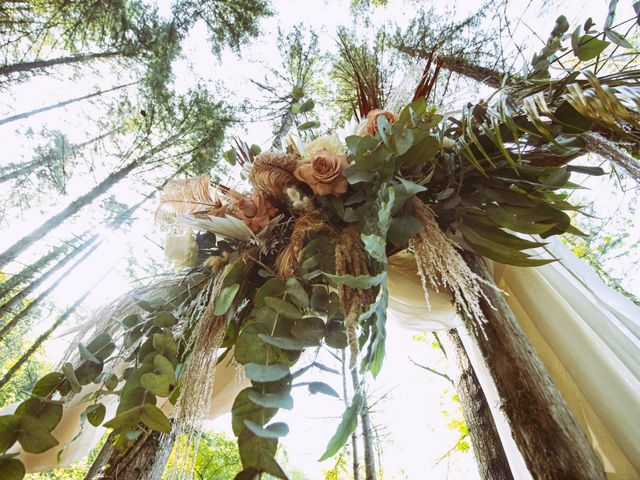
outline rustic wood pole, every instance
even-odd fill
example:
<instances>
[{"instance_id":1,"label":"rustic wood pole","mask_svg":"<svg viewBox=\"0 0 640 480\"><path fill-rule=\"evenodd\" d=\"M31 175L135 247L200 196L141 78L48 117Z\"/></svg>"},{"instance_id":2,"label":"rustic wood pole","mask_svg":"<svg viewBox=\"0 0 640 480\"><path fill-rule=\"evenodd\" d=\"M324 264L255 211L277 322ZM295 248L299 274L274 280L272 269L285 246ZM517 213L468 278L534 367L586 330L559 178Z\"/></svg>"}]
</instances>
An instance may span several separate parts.
<instances>
[{"instance_id":1,"label":"rustic wood pole","mask_svg":"<svg viewBox=\"0 0 640 480\"><path fill-rule=\"evenodd\" d=\"M176 439L174 433L168 434L168 439L158 432L153 432L141 435L137 441L129 448L123 452L115 448L113 444L115 438L113 432L107 439L86 475L84 480L159 480L171 452Z\"/></svg>"},{"instance_id":2,"label":"rustic wood pole","mask_svg":"<svg viewBox=\"0 0 640 480\"><path fill-rule=\"evenodd\" d=\"M455 363L456 371L453 379L467 425L480 476L484 480L513 480L513 476L488 403L460 338L456 330L449 330L444 343L449 359Z\"/></svg>"},{"instance_id":3,"label":"rustic wood pole","mask_svg":"<svg viewBox=\"0 0 640 480\"><path fill-rule=\"evenodd\" d=\"M575 420L565 401L553 383L536 352L528 341L521 327L500 292L488 285L482 285L483 292L492 305L482 298L481 306L488 323L484 325L484 334L472 334L487 365L501 400L501 407L508 421L515 441L533 478L537 480L605 480L603 469L590 444ZM493 278L483 260L470 252L464 252L463 256L472 271L492 285Z\"/></svg>"}]
</instances>

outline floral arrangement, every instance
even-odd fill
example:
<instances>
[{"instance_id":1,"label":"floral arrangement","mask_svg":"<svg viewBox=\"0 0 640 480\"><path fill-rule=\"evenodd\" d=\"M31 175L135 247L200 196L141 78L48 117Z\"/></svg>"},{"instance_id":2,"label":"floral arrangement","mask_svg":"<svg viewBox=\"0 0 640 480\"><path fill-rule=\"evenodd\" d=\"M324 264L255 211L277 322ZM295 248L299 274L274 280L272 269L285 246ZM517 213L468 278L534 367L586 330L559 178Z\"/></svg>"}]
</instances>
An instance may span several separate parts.
<instances>
[{"instance_id":1,"label":"floral arrangement","mask_svg":"<svg viewBox=\"0 0 640 480\"><path fill-rule=\"evenodd\" d=\"M223 157L241 168L250 188L235 189L211 182L207 176L170 182L161 196L161 210L172 215L187 233L168 237L165 254L183 269L181 274L137 290L102 313L103 322L94 323L90 341L80 343L75 357L38 381L30 397L12 414L0 417L0 471L3 479L21 479L25 470L14 453L16 442L28 453L42 453L59 443L51 434L70 401L84 405L81 423L112 428L110 442L123 452L155 431L176 436L194 432L209 410L212 394L210 379L219 361L236 361L251 384L239 393L231 410L244 470L235 478L250 479L263 472L285 480L286 475L274 458L279 438L289 433L287 424L272 421L279 409L293 408L292 389L304 386L312 393L339 396L329 385L305 378L324 366L301 355L304 350L325 348L349 349L350 367L377 375L384 363L387 298L387 258L406 249L414 254L427 299L430 288L450 291L457 310L472 328L482 329L480 279L472 273L461 255L462 250L511 265L536 266L551 261L526 252L542 245L543 238L568 232L579 234L568 213L577 209L567 201L571 173L602 174L600 169L566 164L586 147L584 133L605 126L621 132L636 131L637 113L624 98L632 90L604 88L610 77L600 79L591 74L552 84L547 91L533 91L545 66L539 62L524 99L502 92L495 101L466 106L458 118L445 118L427 105L431 81L425 74L411 103L396 113L383 110L373 96L360 91L360 123L353 134L342 139L335 135L312 136L317 121L298 124L301 140L291 138L285 152L263 151L240 142ZM321 459L335 455L354 431L363 399L356 393ZM542 58L553 57L568 26L560 18ZM608 102L625 115L605 116L595 98L606 89ZM311 99L294 105L293 112L311 113L315 105ZM117 400L115 414L107 419L107 402Z\"/></svg>"}]
</instances>

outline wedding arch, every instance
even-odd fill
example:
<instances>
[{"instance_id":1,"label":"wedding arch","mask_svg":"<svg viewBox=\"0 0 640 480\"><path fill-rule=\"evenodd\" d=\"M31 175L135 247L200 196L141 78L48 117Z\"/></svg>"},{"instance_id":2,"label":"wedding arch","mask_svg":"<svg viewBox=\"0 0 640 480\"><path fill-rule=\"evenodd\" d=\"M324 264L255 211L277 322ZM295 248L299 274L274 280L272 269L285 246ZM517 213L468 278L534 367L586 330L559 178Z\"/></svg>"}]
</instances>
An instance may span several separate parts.
<instances>
[{"instance_id":1,"label":"wedding arch","mask_svg":"<svg viewBox=\"0 0 640 480\"><path fill-rule=\"evenodd\" d=\"M606 287L554 237L564 233L583 234L571 224L572 205L563 191L576 187L571 174L600 175L603 170L569 163L586 152L596 152L629 169L638 162L614 142L638 142L640 97L637 69L597 75L589 65L612 41L626 49L628 42L609 25L602 31L575 32L570 51L562 46L570 24L560 16L543 51L535 57L527 78L506 81L492 98L465 107L459 116L441 116L427 102L440 66L436 54L428 64L410 102L399 111L385 111L374 88L353 64L359 97L353 111L360 121L352 136L315 135L314 102L299 89L291 112L301 118L284 151L265 151L241 142L224 157L241 168L251 190L232 189L205 176L169 182L161 197L160 215L181 225L186 233L169 237L166 253L185 269L179 274L139 288L96 314L58 369L38 380L29 398L0 415L0 473L8 480L70 462L86 454L106 428L112 432L86 478L159 478L177 437L197 439L202 421L230 411L243 465L236 479L255 479L263 473L287 479L275 458L278 441L290 428L275 419L279 409L293 408L292 389L302 383L315 392L333 395L331 387L314 380L314 369L324 367L301 353L320 348L347 349L350 367L376 376L384 364L386 319L413 329L457 329L487 402L514 478L639 478L640 466L640 325L638 308ZM357 392L321 459L336 454L355 429L364 398ZM551 79L549 65L569 53L588 65Z\"/></svg>"}]
</instances>

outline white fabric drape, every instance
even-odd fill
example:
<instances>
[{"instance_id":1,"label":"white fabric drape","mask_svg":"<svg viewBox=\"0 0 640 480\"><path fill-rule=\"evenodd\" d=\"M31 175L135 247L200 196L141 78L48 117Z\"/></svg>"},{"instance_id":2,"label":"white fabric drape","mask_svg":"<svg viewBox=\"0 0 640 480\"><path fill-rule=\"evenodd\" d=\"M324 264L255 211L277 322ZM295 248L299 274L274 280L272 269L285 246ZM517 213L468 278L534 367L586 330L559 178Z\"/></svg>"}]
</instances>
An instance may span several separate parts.
<instances>
[{"instance_id":1,"label":"white fabric drape","mask_svg":"<svg viewBox=\"0 0 640 480\"><path fill-rule=\"evenodd\" d=\"M582 262L556 239L550 239L544 255L556 257L559 261L537 268L525 268L493 264L496 284L507 294L506 299L530 341L540 356L552 379L562 394L602 463L608 478L615 480L640 479L640 308L603 284L592 269ZM500 400L487 367L472 338L461 328L457 317L447 317L446 311L433 311L443 328L457 327L486 396L513 472L517 479L530 478L523 460L512 440L506 420L500 408ZM402 274L390 272L390 288L391 298L389 318L399 318L403 327L420 332L435 325L420 295L419 280L414 271L411 275L406 262L401 264L391 262L392 268L404 268ZM401 305L401 315L394 311L397 305Z\"/></svg>"},{"instance_id":2,"label":"white fabric drape","mask_svg":"<svg viewBox=\"0 0 640 480\"><path fill-rule=\"evenodd\" d=\"M494 264L495 281L507 294L506 299L559 389L603 464L608 477L613 480L640 479L640 309L617 293L604 285L592 270L578 259L557 240L552 240L545 249L560 261L537 268L521 268ZM417 331L459 328L461 336L490 406L514 475L519 479L531 478L513 440L488 369L471 337L465 331L451 304L450 296L443 292L430 293L430 310L428 310L413 258L406 254L390 258L389 283L389 307L390 329L395 324ZM69 441L60 466L65 465L87 454L99 436L99 430L86 424L81 436L71 442L78 429L78 414L84 407L79 406L65 413L63 420L53 433L62 446ZM217 367L211 419L229 411L236 394L245 386L245 382L238 379L234 366L225 362ZM20 455L29 472L56 467L55 454L46 453L41 455Z\"/></svg>"}]
</instances>

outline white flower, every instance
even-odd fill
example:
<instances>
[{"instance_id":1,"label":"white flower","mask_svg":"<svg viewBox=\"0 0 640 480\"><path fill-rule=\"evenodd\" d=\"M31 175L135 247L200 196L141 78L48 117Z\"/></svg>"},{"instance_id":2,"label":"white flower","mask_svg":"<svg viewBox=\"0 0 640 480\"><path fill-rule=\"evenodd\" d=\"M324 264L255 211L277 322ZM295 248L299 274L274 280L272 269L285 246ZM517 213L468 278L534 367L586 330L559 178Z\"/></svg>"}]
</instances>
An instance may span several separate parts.
<instances>
[{"instance_id":1,"label":"white flower","mask_svg":"<svg viewBox=\"0 0 640 480\"><path fill-rule=\"evenodd\" d=\"M191 232L184 235L167 235L165 242L165 246L164 250L165 256L168 260L175 264L177 268L190 267L195 267L198 255L198 246L194 236Z\"/></svg>"},{"instance_id":2,"label":"white flower","mask_svg":"<svg viewBox=\"0 0 640 480\"><path fill-rule=\"evenodd\" d=\"M336 155L340 155L345 153L345 147L342 141L335 135L326 135L317 138L304 146L304 160L312 160L320 154L324 149Z\"/></svg>"},{"instance_id":3,"label":"white flower","mask_svg":"<svg viewBox=\"0 0 640 480\"><path fill-rule=\"evenodd\" d=\"M444 149L449 150L454 148L455 146L455 141L452 139L448 137L444 137L442 141L442 145Z\"/></svg>"}]
</instances>

